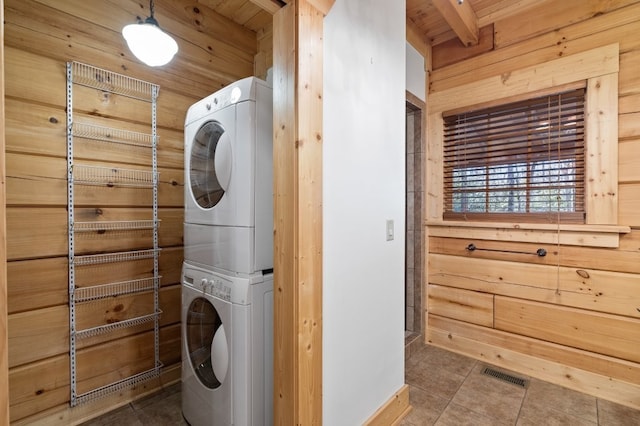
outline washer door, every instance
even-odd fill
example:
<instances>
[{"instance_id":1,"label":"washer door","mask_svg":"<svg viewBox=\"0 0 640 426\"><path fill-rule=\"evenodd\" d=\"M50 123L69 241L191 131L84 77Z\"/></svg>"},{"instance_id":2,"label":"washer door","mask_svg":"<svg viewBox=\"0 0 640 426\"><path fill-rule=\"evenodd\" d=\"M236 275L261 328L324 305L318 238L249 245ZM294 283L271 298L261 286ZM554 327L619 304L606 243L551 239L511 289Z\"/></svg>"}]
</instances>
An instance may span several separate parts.
<instances>
[{"instance_id":1,"label":"washer door","mask_svg":"<svg viewBox=\"0 0 640 426\"><path fill-rule=\"evenodd\" d=\"M211 209L219 203L228 188L231 176L232 157L230 137L218 121L208 121L199 128L193 140L190 155L190 187L193 198L202 209Z\"/></svg>"},{"instance_id":2,"label":"washer door","mask_svg":"<svg viewBox=\"0 0 640 426\"><path fill-rule=\"evenodd\" d=\"M186 317L186 344L191 365L200 382L209 389L215 389L221 386L226 376L229 362L229 346L226 338L226 334L220 316L213 305L203 297L198 297L191 302Z\"/></svg>"}]
</instances>

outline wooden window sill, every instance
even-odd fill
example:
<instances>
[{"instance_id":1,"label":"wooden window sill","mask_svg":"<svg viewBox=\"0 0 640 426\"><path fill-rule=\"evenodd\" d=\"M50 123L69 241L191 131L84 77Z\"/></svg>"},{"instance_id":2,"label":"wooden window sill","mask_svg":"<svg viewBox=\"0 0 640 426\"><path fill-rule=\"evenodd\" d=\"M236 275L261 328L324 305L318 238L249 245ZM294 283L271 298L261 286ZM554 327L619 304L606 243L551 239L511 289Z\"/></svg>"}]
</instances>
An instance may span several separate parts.
<instances>
[{"instance_id":1,"label":"wooden window sill","mask_svg":"<svg viewBox=\"0 0 640 426\"><path fill-rule=\"evenodd\" d=\"M509 223L454 221L426 221L427 236L490 240L503 240L521 242L570 245L592 247L619 248L619 235L631 232L630 226L608 225L571 224Z\"/></svg>"}]
</instances>

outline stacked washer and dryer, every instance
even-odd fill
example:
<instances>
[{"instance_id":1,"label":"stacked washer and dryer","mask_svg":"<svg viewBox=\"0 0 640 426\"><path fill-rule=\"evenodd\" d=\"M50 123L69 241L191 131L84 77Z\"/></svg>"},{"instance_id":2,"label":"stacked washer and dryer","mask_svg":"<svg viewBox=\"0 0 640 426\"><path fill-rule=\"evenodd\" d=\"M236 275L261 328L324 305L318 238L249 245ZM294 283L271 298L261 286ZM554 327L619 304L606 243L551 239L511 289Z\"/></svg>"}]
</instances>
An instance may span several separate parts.
<instances>
[{"instance_id":1,"label":"stacked washer and dryer","mask_svg":"<svg viewBox=\"0 0 640 426\"><path fill-rule=\"evenodd\" d=\"M272 165L272 90L264 81L250 77L232 84L194 104L188 111L185 123L185 186L184 260L182 275L182 408L185 419L193 426L216 425L268 425L272 423L273 349L273 236Z\"/></svg>"}]
</instances>

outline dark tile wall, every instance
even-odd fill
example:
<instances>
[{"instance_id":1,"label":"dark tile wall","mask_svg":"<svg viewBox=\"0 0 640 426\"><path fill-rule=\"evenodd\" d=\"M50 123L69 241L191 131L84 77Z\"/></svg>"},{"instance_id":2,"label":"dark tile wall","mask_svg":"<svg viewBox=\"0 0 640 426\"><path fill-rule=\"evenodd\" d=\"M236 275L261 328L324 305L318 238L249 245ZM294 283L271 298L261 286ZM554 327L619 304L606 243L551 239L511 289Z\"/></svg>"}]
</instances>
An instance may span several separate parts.
<instances>
[{"instance_id":1,"label":"dark tile wall","mask_svg":"<svg viewBox=\"0 0 640 426\"><path fill-rule=\"evenodd\" d=\"M423 321L422 298L423 258L422 253L424 235L422 209L424 172L423 168L425 151L422 128L422 111L408 103L406 117L406 262L405 284L406 304L405 315L406 331L421 334Z\"/></svg>"}]
</instances>

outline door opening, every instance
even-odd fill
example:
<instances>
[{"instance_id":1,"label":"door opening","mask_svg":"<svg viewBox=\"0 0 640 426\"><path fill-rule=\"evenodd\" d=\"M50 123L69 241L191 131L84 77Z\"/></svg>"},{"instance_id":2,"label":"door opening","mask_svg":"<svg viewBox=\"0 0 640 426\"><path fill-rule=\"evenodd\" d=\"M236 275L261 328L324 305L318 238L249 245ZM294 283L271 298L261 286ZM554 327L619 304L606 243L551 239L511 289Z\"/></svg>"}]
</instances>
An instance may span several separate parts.
<instances>
[{"instance_id":1,"label":"door opening","mask_svg":"<svg viewBox=\"0 0 640 426\"><path fill-rule=\"evenodd\" d=\"M411 94L407 92L406 113L406 217L405 259L405 345L417 340L423 333L423 326L424 320L423 307L424 235L423 216L425 145L423 127L423 119L424 103Z\"/></svg>"}]
</instances>

